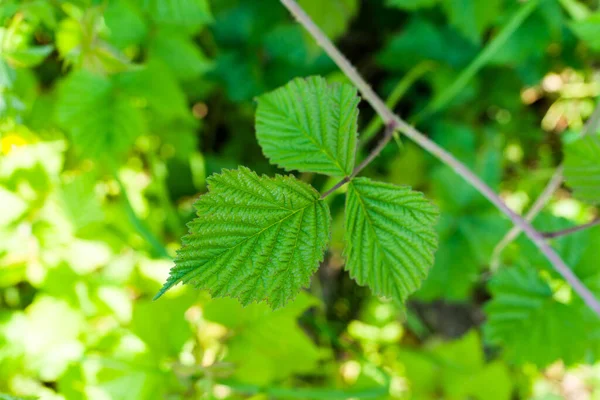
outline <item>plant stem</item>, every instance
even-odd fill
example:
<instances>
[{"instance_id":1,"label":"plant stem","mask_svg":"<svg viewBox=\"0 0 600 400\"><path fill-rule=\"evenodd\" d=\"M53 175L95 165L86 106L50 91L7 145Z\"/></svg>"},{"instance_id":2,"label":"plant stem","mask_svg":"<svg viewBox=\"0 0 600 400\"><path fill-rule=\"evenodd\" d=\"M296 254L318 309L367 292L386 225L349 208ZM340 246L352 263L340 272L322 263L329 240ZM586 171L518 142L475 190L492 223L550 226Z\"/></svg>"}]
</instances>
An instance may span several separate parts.
<instances>
[{"instance_id":1,"label":"plant stem","mask_svg":"<svg viewBox=\"0 0 600 400\"><path fill-rule=\"evenodd\" d=\"M525 219L530 222L534 220L536 216L540 213L548 201L560 186L563 180L564 165L560 164L557 168L541 195L537 198L532 207L525 216ZM519 236L522 230L519 226L515 225L496 246L492 255L492 260L490 265L492 269L497 269L499 265L500 256L503 250ZM599 101L584 127L581 134L582 137L591 134L595 134L600 126L600 103Z\"/></svg>"},{"instance_id":2,"label":"plant stem","mask_svg":"<svg viewBox=\"0 0 600 400\"><path fill-rule=\"evenodd\" d=\"M500 31L485 47L477 56L460 74L453 83L449 86L437 96L411 121L416 124L424 118L433 114L447 106L456 96L469 82L476 74L479 70L485 66L505 43L509 38L521 25L526 19L537 7L541 0L529 0L516 12L508 22Z\"/></svg>"},{"instance_id":3,"label":"plant stem","mask_svg":"<svg viewBox=\"0 0 600 400\"><path fill-rule=\"evenodd\" d=\"M384 136L377 145L369 154L359 165L355 167L351 175L344 178L321 196L322 200L350 181L355 177L375 159L381 152L389 142L393 136L396 130L396 125L394 121L387 124Z\"/></svg>"},{"instance_id":4,"label":"plant stem","mask_svg":"<svg viewBox=\"0 0 600 400\"><path fill-rule=\"evenodd\" d=\"M288 388L268 386L264 387L236 382L232 380L220 380L219 383L228 387L237 392L250 395L263 394L273 398L306 399L316 399L320 400L327 399L343 399L354 398L359 399L376 398L380 398L386 394L389 389L385 386L370 388L359 390L346 390L331 388Z\"/></svg>"},{"instance_id":5,"label":"plant stem","mask_svg":"<svg viewBox=\"0 0 600 400\"><path fill-rule=\"evenodd\" d=\"M553 232L546 232L542 233L545 238L555 238L568 235L574 233L596 226L600 225L600 218L596 218L596 219L588 223L577 226L562 230Z\"/></svg>"},{"instance_id":6,"label":"plant stem","mask_svg":"<svg viewBox=\"0 0 600 400\"><path fill-rule=\"evenodd\" d=\"M600 128L600 99L597 105L585 124L581 135L583 136L596 134Z\"/></svg>"},{"instance_id":7,"label":"plant stem","mask_svg":"<svg viewBox=\"0 0 600 400\"><path fill-rule=\"evenodd\" d=\"M181 228L184 226L170 197L167 185L167 178L168 172L165 164L151 149L147 154L147 158L150 170L157 187L157 193L159 201L166 215L166 225L174 236L180 237L185 233L185 229Z\"/></svg>"},{"instance_id":8,"label":"plant stem","mask_svg":"<svg viewBox=\"0 0 600 400\"><path fill-rule=\"evenodd\" d=\"M355 177L377 157L385 147L391 139L396 131L396 123L392 120L386 124L385 134L377 145L361 163L357 166L355 168L350 178L351 179Z\"/></svg>"},{"instance_id":9,"label":"plant stem","mask_svg":"<svg viewBox=\"0 0 600 400\"><path fill-rule=\"evenodd\" d=\"M571 286L576 293L583 299L587 306L600 317L600 303L593 294L579 279L560 257L548 244L543 236L528 222L512 211L494 191L465 165L448 152L392 112L361 76L354 67L316 25L312 20L294 0L279 0L304 27L357 88L365 99L387 124L394 123L399 131L451 168L490 201L516 225L520 227L550 262L557 271Z\"/></svg>"},{"instance_id":10,"label":"plant stem","mask_svg":"<svg viewBox=\"0 0 600 400\"><path fill-rule=\"evenodd\" d=\"M172 258L165 247L146 226L142 220L137 215L134 210L128 197L126 188L120 179L117 172L115 170L114 177L120 189L121 195L123 199L127 216L131 224L138 233L152 248L155 254L163 258Z\"/></svg>"},{"instance_id":11,"label":"plant stem","mask_svg":"<svg viewBox=\"0 0 600 400\"><path fill-rule=\"evenodd\" d=\"M556 190L561 186L563 178L563 172L564 168L561 164L556 170L548 183L525 216L525 220L530 222L534 220L537 215L541 212ZM502 251L522 233L522 229L516 225L511 228L511 229L496 246L492 254L490 266L491 270L496 270L500 264L500 258Z\"/></svg>"},{"instance_id":12,"label":"plant stem","mask_svg":"<svg viewBox=\"0 0 600 400\"><path fill-rule=\"evenodd\" d=\"M348 177L344 177L343 179L336 184L331 188L321 195L321 200L324 199L330 195L345 184L350 181L350 178Z\"/></svg>"}]
</instances>

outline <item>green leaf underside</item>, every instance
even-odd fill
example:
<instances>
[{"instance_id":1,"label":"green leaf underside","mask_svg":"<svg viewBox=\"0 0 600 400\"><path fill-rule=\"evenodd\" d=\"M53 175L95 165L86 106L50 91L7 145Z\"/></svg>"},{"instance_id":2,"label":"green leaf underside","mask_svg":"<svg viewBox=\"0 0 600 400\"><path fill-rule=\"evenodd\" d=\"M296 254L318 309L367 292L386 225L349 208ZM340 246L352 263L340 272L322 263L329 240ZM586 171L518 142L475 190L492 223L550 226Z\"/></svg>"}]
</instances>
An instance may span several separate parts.
<instances>
[{"instance_id":1,"label":"green leaf underside","mask_svg":"<svg viewBox=\"0 0 600 400\"><path fill-rule=\"evenodd\" d=\"M565 176L566 184L573 189L575 197L581 200L596 204L600 204L600 136L596 135L588 135L567 146L564 164L565 166Z\"/></svg>"},{"instance_id":2,"label":"green leaf underside","mask_svg":"<svg viewBox=\"0 0 600 400\"><path fill-rule=\"evenodd\" d=\"M354 86L338 83L330 85L321 77L311 77L306 79L295 79L283 87L257 98L256 127L257 139L265 154L270 160L286 170L296 170L304 172L314 172L337 176L346 176L351 175L354 165L357 137L358 104L360 99Z\"/></svg>"},{"instance_id":3,"label":"green leaf underside","mask_svg":"<svg viewBox=\"0 0 600 400\"><path fill-rule=\"evenodd\" d=\"M302 287L308 286L310 277L319 266L329 239L330 225L329 209L312 187L291 176L261 177L244 166L236 170L227 170L208 178L209 192L201 197L195 204L198 217L189 224L190 233L182 239L184 245L179 251L168 280L156 297L157 298L178 282L190 283L201 289L208 289L214 297L237 297L244 306L252 302L267 301L275 310L295 297Z\"/></svg>"},{"instance_id":4,"label":"green leaf underside","mask_svg":"<svg viewBox=\"0 0 600 400\"><path fill-rule=\"evenodd\" d=\"M403 187L372 181L366 178L355 178L349 185L346 202L346 251L347 259L346 268L359 284L369 286L376 295L389 297L402 302L420 286L434 260L434 254L437 248L437 235L435 227L438 217L438 208L425 199L422 193L413 191L408 187Z\"/></svg>"},{"instance_id":5,"label":"green leaf underside","mask_svg":"<svg viewBox=\"0 0 600 400\"><path fill-rule=\"evenodd\" d=\"M583 357L589 344L586 329L586 320L581 308L574 305L561 303L554 299L552 289L539 275L537 270L532 266L505 267L494 276L490 284L492 299L486 306L487 321L483 331L491 344L503 345L509 359L519 364L531 362L541 367L548 365L561 358L567 364L578 360Z\"/></svg>"}]
</instances>

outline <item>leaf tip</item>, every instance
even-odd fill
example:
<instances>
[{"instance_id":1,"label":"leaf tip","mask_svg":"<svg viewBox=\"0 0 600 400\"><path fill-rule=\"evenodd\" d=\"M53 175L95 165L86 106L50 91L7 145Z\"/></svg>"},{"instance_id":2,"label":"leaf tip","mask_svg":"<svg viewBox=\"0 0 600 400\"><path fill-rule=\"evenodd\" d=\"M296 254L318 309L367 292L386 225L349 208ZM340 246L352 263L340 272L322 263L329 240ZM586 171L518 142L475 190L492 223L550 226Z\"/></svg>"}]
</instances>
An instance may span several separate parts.
<instances>
[{"instance_id":1,"label":"leaf tip","mask_svg":"<svg viewBox=\"0 0 600 400\"><path fill-rule=\"evenodd\" d=\"M159 291L153 298L152 301L156 301L160 298L169 290L180 281L176 280L168 279Z\"/></svg>"}]
</instances>

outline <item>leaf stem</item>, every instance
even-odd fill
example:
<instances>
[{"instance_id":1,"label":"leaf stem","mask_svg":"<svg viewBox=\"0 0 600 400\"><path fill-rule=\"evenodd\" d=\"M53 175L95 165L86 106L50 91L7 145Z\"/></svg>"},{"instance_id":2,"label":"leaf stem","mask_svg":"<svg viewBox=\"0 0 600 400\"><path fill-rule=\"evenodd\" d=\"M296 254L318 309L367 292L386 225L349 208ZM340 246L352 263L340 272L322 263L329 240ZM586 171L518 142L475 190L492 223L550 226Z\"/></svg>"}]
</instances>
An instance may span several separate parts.
<instances>
[{"instance_id":1,"label":"leaf stem","mask_svg":"<svg viewBox=\"0 0 600 400\"><path fill-rule=\"evenodd\" d=\"M386 126L385 134L378 144L360 164L354 168L353 173L349 176L345 177L330 189L324 193L321 197L322 200L350 181L355 177L375 159L381 152L389 142L393 136L396 130L396 125L395 121L390 121Z\"/></svg>"},{"instance_id":2,"label":"leaf stem","mask_svg":"<svg viewBox=\"0 0 600 400\"><path fill-rule=\"evenodd\" d=\"M119 177L117 172L115 171L113 175L120 189L121 195L124 202L126 214L132 226L138 233L152 248L155 255L165 258L170 259L171 257L166 248L146 226L142 220L138 217L130 202L125 185L123 183Z\"/></svg>"},{"instance_id":3,"label":"leaf stem","mask_svg":"<svg viewBox=\"0 0 600 400\"><path fill-rule=\"evenodd\" d=\"M597 133L600 128L600 99L597 105L585 124L582 132L582 136L593 135Z\"/></svg>"},{"instance_id":4,"label":"leaf stem","mask_svg":"<svg viewBox=\"0 0 600 400\"><path fill-rule=\"evenodd\" d=\"M357 88L365 99L386 123L394 122L398 130L455 171L460 176L468 182L492 203L516 225L520 227L550 262L557 271L571 286L576 293L583 299L587 306L600 317L600 303L591 291L586 287L553 249L549 245L543 236L532 225L510 209L498 195L482 180L465 165L448 152L391 111L351 64L324 33L320 30L302 8L293 0L280 0L281 2L310 34Z\"/></svg>"},{"instance_id":5,"label":"leaf stem","mask_svg":"<svg viewBox=\"0 0 600 400\"><path fill-rule=\"evenodd\" d=\"M545 238L555 238L564 236L584 230L600 225L600 217L588 223L576 226L566 229L558 231L550 232L546 232L542 233Z\"/></svg>"},{"instance_id":6,"label":"leaf stem","mask_svg":"<svg viewBox=\"0 0 600 400\"><path fill-rule=\"evenodd\" d=\"M350 179L354 178L378 156L392 138L395 132L397 127L396 122L392 120L387 123L386 126L384 135L377 145L361 163L354 169Z\"/></svg>"},{"instance_id":7,"label":"leaf stem","mask_svg":"<svg viewBox=\"0 0 600 400\"><path fill-rule=\"evenodd\" d=\"M564 167L561 164L556 170L548 183L525 216L525 220L530 222L534 220L537 215L541 212L554 193L562 184ZM511 229L495 247L491 258L490 269L495 270L500 266L500 257L504 249L514 241L522 233L522 229L516 225L511 228Z\"/></svg>"},{"instance_id":8,"label":"leaf stem","mask_svg":"<svg viewBox=\"0 0 600 400\"><path fill-rule=\"evenodd\" d=\"M331 188L321 195L320 199L322 200L329 196L330 195L338 189L350 181L350 178L348 177L344 177L343 179L336 184Z\"/></svg>"},{"instance_id":9,"label":"leaf stem","mask_svg":"<svg viewBox=\"0 0 600 400\"><path fill-rule=\"evenodd\" d=\"M185 233L185 229L182 229L183 224L180 218L176 208L170 197L167 185L167 178L168 172L165 164L156 153L151 150L147 153L147 159L150 171L156 184L158 199L166 215L166 224L171 233L177 237L182 237Z\"/></svg>"}]
</instances>

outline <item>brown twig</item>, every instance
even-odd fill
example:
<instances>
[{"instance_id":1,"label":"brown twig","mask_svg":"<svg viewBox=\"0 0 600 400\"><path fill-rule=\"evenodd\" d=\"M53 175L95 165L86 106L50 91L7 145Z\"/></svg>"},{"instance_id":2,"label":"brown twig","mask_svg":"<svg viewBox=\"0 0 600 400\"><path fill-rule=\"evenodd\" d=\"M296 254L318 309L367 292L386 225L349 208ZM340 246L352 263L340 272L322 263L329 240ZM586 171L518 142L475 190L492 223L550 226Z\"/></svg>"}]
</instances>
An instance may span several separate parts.
<instances>
[{"instance_id":1,"label":"brown twig","mask_svg":"<svg viewBox=\"0 0 600 400\"><path fill-rule=\"evenodd\" d=\"M564 165L560 164L557 168L546 186L531 208L526 214L525 219L530 222L534 220L537 215L541 212L556 190L561 186L563 179ZM496 269L499 265L501 252L521 234L522 230L518 225L514 225L511 229L499 243L494 250L491 261L491 268ZM598 102L592 114L587 121L582 129L581 136L592 135L596 133L600 125L600 102Z\"/></svg>"},{"instance_id":2,"label":"brown twig","mask_svg":"<svg viewBox=\"0 0 600 400\"><path fill-rule=\"evenodd\" d=\"M375 159L381 152L389 142L393 136L396 130L396 125L394 121L392 121L386 125L385 134L377 145L369 154L359 165L355 167L351 175L344 178L321 196L321 200L325 198L347 183L355 177Z\"/></svg>"},{"instance_id":3,"label":"brown twig","mask_svg":"<svg viewBox=\"0 0 600 400\"><path fill-rule=\"evenodd\" d=\"M546 238L555 238L568 235L574 233L591 228L592 227L600 225L600 217L588 223L576 226L562 230L558 231L550 232L543 232L542 235Z\"/></svg>"}]
</instances>

